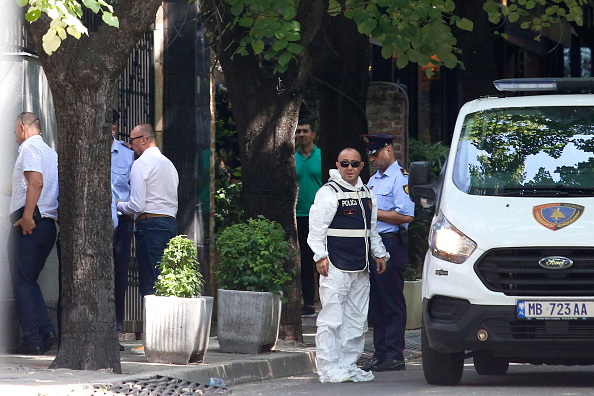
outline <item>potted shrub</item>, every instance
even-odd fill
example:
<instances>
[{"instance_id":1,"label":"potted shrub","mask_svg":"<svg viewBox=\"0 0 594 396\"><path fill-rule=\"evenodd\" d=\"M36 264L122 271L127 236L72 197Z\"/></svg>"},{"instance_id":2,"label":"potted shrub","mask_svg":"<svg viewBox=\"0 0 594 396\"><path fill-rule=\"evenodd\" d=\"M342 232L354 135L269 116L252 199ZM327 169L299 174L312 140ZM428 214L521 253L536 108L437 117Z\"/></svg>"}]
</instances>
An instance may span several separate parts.
<instances>
[{"instance_id":1,"label":"potted shrub","mask_svg":"<svg viewBox=\"0 0 594 396\"><path fill-rule=\"evenodd\" d=\"M217 331L221 351L226 352L255 354L269 350L275 345L278 335L281 310L281 293L284 287L291 279L291 275L284 270L283 265L289 254L289 243L284 240L286 234L279 224L260 216L256 219L249 219L246 223L236 224L225 229L216 241L219 257L218 270L216 274L219 286L217 297Z\"/></svg>"},{"instance_id":2,"label":"potted shrub","mask_svg":"<svg viewBox=\"0 0 594 396\"><path fill-rule=\"evenodd\" d=\"M160 274L155 285L156 295L145 296L144 301L145 313L144 332L146 357L149 362L183 364L198 362L202 362L208 346L211 320L214 298L200 296L203 283L202 277L198 269L197 250L193 242L184 235L180 235L173 238L169 241L160 263Z\"/></svg>"}]
</instances>

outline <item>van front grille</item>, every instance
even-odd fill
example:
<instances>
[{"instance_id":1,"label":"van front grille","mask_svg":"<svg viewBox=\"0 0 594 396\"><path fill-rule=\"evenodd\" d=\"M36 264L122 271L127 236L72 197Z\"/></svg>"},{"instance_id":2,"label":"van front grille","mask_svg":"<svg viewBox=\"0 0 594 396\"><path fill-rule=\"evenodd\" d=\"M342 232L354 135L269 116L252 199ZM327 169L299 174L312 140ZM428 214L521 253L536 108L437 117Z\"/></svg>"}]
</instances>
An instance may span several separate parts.
<instances>
[{"instance_id":1,"label":"van front grille","mask_svg":"<svg viewBox=\"0 0 594 396\"><path fill-rule=\"evenodd\" d=\"M486 287L490 290L503 293L509 296L594 296L594 248L582 248L552 247L550 248L503 248L490 250L477 260L474 267L476 273ZM571 267L563 269L547 269L540 266L539 261L544 258L558 256L570 259L574 262Z\"/></svg>"}]
</instances>

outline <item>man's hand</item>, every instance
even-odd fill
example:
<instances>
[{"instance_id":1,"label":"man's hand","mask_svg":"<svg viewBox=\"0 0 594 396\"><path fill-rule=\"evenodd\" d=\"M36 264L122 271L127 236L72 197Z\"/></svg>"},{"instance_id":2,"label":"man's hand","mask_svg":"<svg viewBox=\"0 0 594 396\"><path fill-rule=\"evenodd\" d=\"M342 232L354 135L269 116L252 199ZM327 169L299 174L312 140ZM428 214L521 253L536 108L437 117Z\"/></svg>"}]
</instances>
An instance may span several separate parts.
<instances>
[{"instance_id":1,"label":"man's hand","mask_svg":"<svg viewBox=\"0 0 594 396\"><path fill-rule=\"evenodd\" d=\"M319 274L325 277L327 277L328 276L329 262L327 257L316 262L316 268Z\"/></svg>"},{"instance_id":2,"label":"man's hand","mask_svg":"<svg viewBox=\"0 0 594 396\"><path fill-rule=\"evenodd\" d=\"M15 223L14 226L21 226L23 235L33 234L33 229L37 227L32 217L28 218L29 217L23 217Z\"/></svg>"},{"instance_id":3,"label":"man's hand","mask_svg":"<svg viewBox=\"0 0 594 396\"><path fill-rule=\"evenodd\" d=\"M383 259L385 258L375 258L376 264L376 273L378 274L382 274L386 269L386 261Z\"/></svg>"}]
</instances>

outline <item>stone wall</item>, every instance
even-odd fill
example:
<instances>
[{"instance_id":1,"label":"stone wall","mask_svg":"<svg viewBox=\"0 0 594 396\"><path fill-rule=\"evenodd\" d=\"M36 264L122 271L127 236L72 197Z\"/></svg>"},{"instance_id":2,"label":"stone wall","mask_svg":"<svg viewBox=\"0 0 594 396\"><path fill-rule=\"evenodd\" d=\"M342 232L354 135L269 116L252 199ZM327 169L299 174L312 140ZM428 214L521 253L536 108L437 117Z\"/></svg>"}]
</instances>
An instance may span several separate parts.
<instances>
[{"instance_id":1,"label":"stone wall","mask_svg":"<svg viewBox=\"0 0 594 396\"><path fill-rule=\"evenodd\" d=\"M408 163L408 97L403 88L396 84L387 82L375 82L370 85L367 100L367 114L369 134L373 135L382 134L394 136L393 145L396 158L402 167L407 167Z\"/></svg>"}]
</instances>

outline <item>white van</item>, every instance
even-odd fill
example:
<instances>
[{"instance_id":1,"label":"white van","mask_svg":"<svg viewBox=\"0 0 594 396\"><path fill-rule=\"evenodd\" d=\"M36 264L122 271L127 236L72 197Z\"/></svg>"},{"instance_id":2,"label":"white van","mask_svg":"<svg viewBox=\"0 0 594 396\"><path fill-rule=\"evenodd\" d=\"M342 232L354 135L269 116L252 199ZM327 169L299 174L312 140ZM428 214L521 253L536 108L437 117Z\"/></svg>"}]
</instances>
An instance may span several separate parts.
<instances>
[{"instance_id":1,"label":"white van","mask_svg":"<svg viewBox=\"0 0 594 396\"><path fill-rule=\"evenodd\" d=\"M465 358L473 357L476 372L486 375L505 375L510 362L541 364L594 364L594 94L556 94L500 98L489 97L471 101L463 106L458 116L448 160L438 181L430 183L428 163L411 163L409 185L413 201L433 201L436 205L423 272L422 358L425 377L429 384L454 385L460 381ZM541 90L545 87L566 84L589 89L594 85L594 79L497 80L498 89Z\"/></svg>"}]
</instances>

